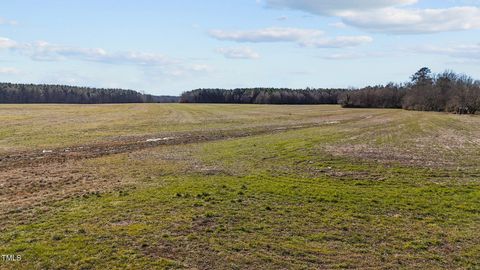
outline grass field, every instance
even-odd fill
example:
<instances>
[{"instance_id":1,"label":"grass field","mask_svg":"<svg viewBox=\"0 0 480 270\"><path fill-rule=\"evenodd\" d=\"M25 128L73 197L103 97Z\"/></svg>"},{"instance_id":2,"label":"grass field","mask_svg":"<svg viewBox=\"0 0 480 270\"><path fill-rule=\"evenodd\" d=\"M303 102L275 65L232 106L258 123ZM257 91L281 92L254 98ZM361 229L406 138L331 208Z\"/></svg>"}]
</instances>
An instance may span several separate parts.
<instances>
[{"instance_id":1,"label":"grass field","mask_svg":"<svg viewBox=\"0 0 480 270\"><path fill-rule=\"evenodd\" d=\"M134 104L130 105L0 105L0 254L21 255L21 261L0 261L0 269L354 269L480 269L480 117L439 113L373 109L342 109L337 106L179 105Z\"/></svg>"}]
</instances>

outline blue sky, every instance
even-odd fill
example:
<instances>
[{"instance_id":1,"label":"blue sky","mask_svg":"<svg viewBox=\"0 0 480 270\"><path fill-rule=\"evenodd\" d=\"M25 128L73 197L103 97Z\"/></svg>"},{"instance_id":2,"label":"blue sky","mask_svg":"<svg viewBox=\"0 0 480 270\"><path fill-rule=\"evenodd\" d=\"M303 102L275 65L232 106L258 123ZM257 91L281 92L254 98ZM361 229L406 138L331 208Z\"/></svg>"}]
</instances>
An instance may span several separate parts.
<instances>
[{"instance_id":1,"label":"blue sky","mask_svg":"<svg viewBox=\"0 0 480 270\"><path fill-rule=\"evenodd\" d=\"M16 0L2 2L0 12L0 81L11 82L65 84L85 86L125 88L139 90L154 94L179 94L184 91L204 87L232 88L239 87L360 87L365 85L404 81L420 67L429 66L435 73L448 69L480 78L480 1L468 0L257 0L217 1L180 0L174 1L128 0Z\"/></svg>"}]
</instances>

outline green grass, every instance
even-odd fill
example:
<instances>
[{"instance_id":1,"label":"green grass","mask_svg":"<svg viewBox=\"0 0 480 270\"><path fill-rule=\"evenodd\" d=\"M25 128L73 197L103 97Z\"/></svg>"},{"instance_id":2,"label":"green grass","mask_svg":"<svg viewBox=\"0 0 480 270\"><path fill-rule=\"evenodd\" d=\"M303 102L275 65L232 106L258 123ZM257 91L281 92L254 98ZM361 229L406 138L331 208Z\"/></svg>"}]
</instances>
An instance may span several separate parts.
<instances>
[{"instance_id":1,"label":"green grass","mask_svg":"<svg viewBox=\"0 0 480 270\"><path fill-rule=\"evenodd\" d=\"M267 106L161 105L157 108L146 104L145 111L172 111L168 114L147 116L144 123L168 122L168 126L152 127L125 119L70 127L64 132L51 137L46 133L44 142L37 135L25 142L16 141L15 147L30 148L57 144L55 138L61 137L68 146L75 130L88 130L87 125L97 125L97 129L108 128L107 137L162 132L170 127L174 130L196 130L200 121L203 129L250 127L270 124L278 113L278 123L306 122L334 116L342 121L338 124L214 142L160 147L80 161L86 170L99 172L98 177L132 178L128 185L46 204L33 210L34 218L15 217L18 222L3 229L0 235L0 254L22 254L22 262L0 262L0 269L171 269L180 268L225 269L478 269L480 265L480 175L478 167L480 118L431 113L381 110L342 110L334 106ZM125 116L138 114L115 107L79 107L79 111L100 110L114 119L117 111ZM34 114L30 110L42 110L31 129L17 127L27 134L31 130L42 129L45 106L25 107L26 115ZM65 114L55 130L68 122L68 118L81 119L78 115ZM404 160L402 155L415 156L429 164ZM106 139L87 134L81 136L85 141ZM58 113L75 108L54 106ZM144 105L127 105L137 108L140 112ZM0 127L0 134L8 131L8 127ZM16 140L7 134L7 140Z\"/></svg>"},{"instance_id":2,"label":"green grass","mask_svg":"<svg viewBox=\"0 0 480 270\"><path fill-rule=\"evenodd\" d=\"M346 113L337 106L266 106L244 105L205 105L195 104L191 105L177 104L132 104L129 105L0 105L0 152L5 151L23 150L53 147L62 147L66 145L89 143L101 141L111 141L123 136L137 136L187 131L196 131L241 128L279 124L310 122L320 117L353 117L355 112ZM363 110L360 115L369 114L376 113L371 110Z\"/></svg>"}]
</instances>

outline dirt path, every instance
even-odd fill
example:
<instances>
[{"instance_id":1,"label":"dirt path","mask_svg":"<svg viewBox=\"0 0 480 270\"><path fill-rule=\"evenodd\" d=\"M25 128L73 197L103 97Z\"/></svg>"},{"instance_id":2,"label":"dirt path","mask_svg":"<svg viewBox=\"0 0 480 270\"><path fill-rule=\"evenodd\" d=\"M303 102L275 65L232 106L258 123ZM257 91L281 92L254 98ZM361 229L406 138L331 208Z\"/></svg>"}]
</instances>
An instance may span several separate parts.
<instances>
[{"instance_id":1,"label":"dirt path","mask_svg":"<svg viewBox=\"0 0 480 270\"><path fill-rule=\"evenodd\" d=\"M82 160L122 153L128 153L164 145L175 145L196 143L282 132L339 123L337 120L329 122L321 122L303 123L294 125L261 127L251 128L247 130L221 130L201 132L166 134L151 136L123 138L113 142L73 146L73 147L20 152L0 155L0 231L11 223L9 220L16 220L16 222L23 220L34 219L38 211L47 211L53 202L77 196L95 196L99 192L109 191L132 182L125 177L106 176L91 169L84 168Z\"/></svg>"},{"instance_id":2,"label":"dirt path","mask_svg":"<svg viewBox=\"0 0 480 270\"><path fill-rule=\"evenodd\" d=\"M18 152L0 155L0 172L6 170L10 170L14 168L34 166L53 162L58 163L63 163L72 160L88 159L108 155L130 152L163 145L174 145L205 142L235 138L239 138L258 135L282 132L339 123L338 121L331 121L329 122L322 122L304 123L295 125L258 127L245 130L220 130L200 132L165 134L136 137L124 138L117 141L111 142L72 146L71 147L30 151Z\"/></svg>"}]
</instances>

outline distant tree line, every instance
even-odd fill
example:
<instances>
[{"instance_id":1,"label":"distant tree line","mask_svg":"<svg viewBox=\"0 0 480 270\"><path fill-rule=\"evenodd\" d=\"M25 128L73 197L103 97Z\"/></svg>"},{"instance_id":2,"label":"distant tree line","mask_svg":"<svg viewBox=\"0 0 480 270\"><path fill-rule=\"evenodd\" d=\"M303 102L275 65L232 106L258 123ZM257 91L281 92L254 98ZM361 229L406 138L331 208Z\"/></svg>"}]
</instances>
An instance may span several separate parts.
<instances>
[{"instance_id":1,"label":"distant tree line","mask_svg":"<svg viewBox=\"0 0 480 270\"><path fill-rule=\"evenodd\" d=\"M185 92L181 95L180 102L185 103L225 103L248 104L338 104L340 95L348 90L344 89L298 89L276 88L240 88L232 90L220 89L199 89Z\"/></svg>"},{"instance_id":2,"label":"distant tree line","mask_svg":"<svg viewBox=\"0 0 480 270\"><path fill-rule=\"evenodd\" d=\"M480 113L480 81L449 71L434 75L429 68L422 68L412 76L410 82L399 84L392 83L385 85L371 86L360 89L319 89L257 88L241 88L232 90L220 89L200 89L184 92L181 97L169 96L156 96L140 93L132 90L114 89L101 89L60 85L46 85L24 84L0 83L0 103L67 103L88 104L111 103L160 103L171 102L194 103L226 103L249 104L340 104L344 107L355 108L401 108L409 110L434 111L440 111L464 114L473 114Z\"/></svg>"},{"instance_id":3,"label":"distant tree line","mask_svg":"<svg viewBox=\"0 0 480 270\"><path fill-rule=\"evenodd\" d=\"M471 114L480 113L480 82L465 75L459 75L450 71L439 74L433 74L429 68L422 68L412 76L410 82L400 84L390 83L386 85L369 86L361 89L309 89L265 88L244 88L231 90L221 89L200 89L184 92L180 98L180 102L187 103L227 103L250 104L340 104L344 107L355 108L401 108L409 110L452 112L462 114Z\"/></svg>"},{"instance_id":4,"label":"distant tree line","mask_svg":"<svg viewBox=\"0 0 480 270\"><path fill-rule=\"evenodd\" d=\"M132 90L114 89L102 89L83 87L78 87L63 85L46 85L24 84L0 83L0 103L61 103L84 104L117 103L144 103L167 102L178 102L180 98L169 96L156 96L143 94Z\"/></svg>"},{"instance_id":5,"label":"distant tree line","mask_svg":"<svg viewBox=\"0 0 480 270\"><path fill-rule=\"evenodd\" d=\"M179 103L180 99L180 97L178 96L166 96L164 95L160 96L150 95L146 94L145 96L144 94L146 101L144 102L149 103Z\"/></svg>"},{"instance_id":6,"label":"distant tree line","mask_svg":"<svg viewBox=\"0 0 480 270\"><path fill-rule=\"evenodd\" d=\"M385 86L381 85L375 86L369 86L361 89L349 91L342 94L339 98L339 102L343 107L348 108L402 108L402 104L407 88L405 85L399 84L395 84L391 83Z\"/></svg>"},{"instance_id":7,"label":"distant tree line","mask_svg":"<svg viewBox=\"0 0 480 270\"><path fill-rule=\"evenodd\" d=\"M339 103L344 107L363 108L401 108L409 110L451 112L461 114L474 114L480 112L480 81L477 81L466 75L459 75L451 71L447 71L440 74L432 74L430 70L426 67L421 69L412 76L410 82L402 84L389 84L385 86L377 86L360 89L343 93L339 99Z\"/></svg>"}]
</instances>

